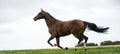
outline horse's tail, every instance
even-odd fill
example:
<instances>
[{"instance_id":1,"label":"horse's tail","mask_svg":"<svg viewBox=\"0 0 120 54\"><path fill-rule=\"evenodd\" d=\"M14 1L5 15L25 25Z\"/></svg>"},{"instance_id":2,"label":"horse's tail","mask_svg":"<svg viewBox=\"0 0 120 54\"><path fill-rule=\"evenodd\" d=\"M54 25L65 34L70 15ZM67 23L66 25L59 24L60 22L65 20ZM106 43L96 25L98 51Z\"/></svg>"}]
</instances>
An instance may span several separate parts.
<instances>
[{"instance_id":1,"label":"horse's tail","mask_svg":"<svg viewBox=\"0 0 120 54\"><path fill-rule=\"evenodd\" d=\"M96 24L84 21L85 26L89 28L89 30L92 30L99 33L103 33L107 31L109 28L109 27L104 28L100 27L99 28Z\"/></svg>"}]
</instances>

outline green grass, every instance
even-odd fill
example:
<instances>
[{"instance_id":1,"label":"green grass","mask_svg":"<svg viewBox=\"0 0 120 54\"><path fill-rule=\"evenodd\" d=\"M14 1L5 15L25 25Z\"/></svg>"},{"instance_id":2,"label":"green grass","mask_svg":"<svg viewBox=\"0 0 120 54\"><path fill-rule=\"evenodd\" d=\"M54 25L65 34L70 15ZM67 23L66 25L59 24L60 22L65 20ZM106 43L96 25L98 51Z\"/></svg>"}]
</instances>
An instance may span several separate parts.
<instances>
[{"instance_id":1,"label":"green grass","mask_svg":"<svg viewBox=\"0 0 120 54\"><path fill-rule=\"evenodd\" d=\"M76 52L74 49L65 50L57 49L43 49L29 50L8 50L0 51L0 54L120 54L120 47L99 47L95 48L88 48L86 52L83 48L79 48Z\"/></svg>"}]
</instances>

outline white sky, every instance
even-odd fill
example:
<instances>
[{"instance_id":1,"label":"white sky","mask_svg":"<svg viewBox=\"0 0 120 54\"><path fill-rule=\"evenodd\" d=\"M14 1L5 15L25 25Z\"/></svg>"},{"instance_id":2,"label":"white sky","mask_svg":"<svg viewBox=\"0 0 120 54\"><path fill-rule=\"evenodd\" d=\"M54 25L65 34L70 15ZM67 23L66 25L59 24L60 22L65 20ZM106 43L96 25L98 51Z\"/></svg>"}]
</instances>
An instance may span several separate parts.
<instances>
[{"instance_id":1,"label":"white sky","mask_svg":"<svg viewBox=\"0 0 120 54\"><path fill-rule=\"evenodd\" d=\"M4 50L23 49L37 49L44 48L48 48L52 47L48 44L47 45L47 41L50 36L49 32L48 34L48 29L44 20L38 20L37 22L33 21L33 18L39 13L41 8L48 12L57 19L65 21L74 19L78 19L95 23L99 26L108 27L106 26L110 27L109 32L106 34L101 34L91 31L87 30L85 33L87 37L89 37L88 43L89 42L100 43L101 41L110 40L114 41L119 40L120 40L120 33L119 35L120 27L120 0L58 0L60 1L56 0L0 0L0 50ZM78 41L76 38L71 35L67 36L60 39L60 42L61 46L66 47L71 47L75 46L75 45ZM50 43L56 43L55 39Z\"/></svg>"}]
</instances>

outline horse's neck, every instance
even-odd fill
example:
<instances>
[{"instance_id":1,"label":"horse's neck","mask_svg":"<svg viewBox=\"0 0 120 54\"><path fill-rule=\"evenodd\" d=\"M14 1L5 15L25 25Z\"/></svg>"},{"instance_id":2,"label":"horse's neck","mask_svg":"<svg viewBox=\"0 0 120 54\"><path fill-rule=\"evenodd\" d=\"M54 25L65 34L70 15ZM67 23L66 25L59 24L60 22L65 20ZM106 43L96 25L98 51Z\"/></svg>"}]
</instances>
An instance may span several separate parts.
<instances>
[{"instance_id":1,"label":"horse's neck","mask_svg":"<svg viewBox=\"0 0 120 54\"><path fill-rule=\"evenodd\" d=\"M48 14L45 16L45 19L46 23L49 28L55 24L56 23L60 21L56 19L55 18Z\"/></svg>"}]
</instances>

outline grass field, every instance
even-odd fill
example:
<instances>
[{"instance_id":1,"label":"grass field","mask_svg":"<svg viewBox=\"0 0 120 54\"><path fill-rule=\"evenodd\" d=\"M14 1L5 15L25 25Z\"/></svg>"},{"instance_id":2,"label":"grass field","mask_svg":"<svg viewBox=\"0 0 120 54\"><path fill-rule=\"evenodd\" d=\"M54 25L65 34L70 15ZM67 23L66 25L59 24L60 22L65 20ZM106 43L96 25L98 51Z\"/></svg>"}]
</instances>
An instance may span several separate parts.
<instances>
[{"instance_id":1,"label":"grass field","mask_svg":"<svg viewBox=\"0 0 120 54\"><path fill-rule=\"evenodd\" d=\"M73 49L72 48L68 50L54 49L40 49L26 50L6 50L0 51L0 54L120 54L120 46L118 47L112 47L108 46L110 47L94 47L90 48L92 47L86 48L89 50L86 51L82 48L80 48L76 51Z\"/></svg>"}]
</instances>

